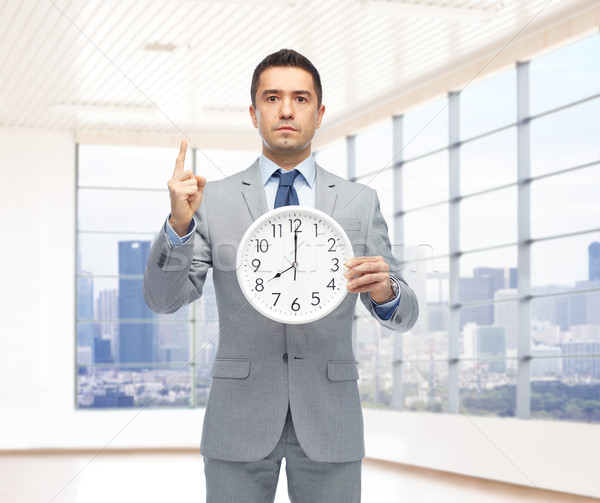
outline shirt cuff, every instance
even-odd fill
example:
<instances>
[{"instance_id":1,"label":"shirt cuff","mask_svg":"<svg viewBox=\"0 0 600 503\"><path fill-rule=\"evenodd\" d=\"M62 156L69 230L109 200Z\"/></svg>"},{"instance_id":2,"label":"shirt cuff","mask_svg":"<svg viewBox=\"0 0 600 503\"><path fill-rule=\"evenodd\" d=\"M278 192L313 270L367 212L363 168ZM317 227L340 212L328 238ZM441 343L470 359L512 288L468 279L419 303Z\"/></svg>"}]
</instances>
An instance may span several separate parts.
<instances>
[{"instance_id":1,"label":"shirt cuff","mask_svg":"<svg viewBox=\"0 0 600 503\"><path fill-rule=\"evenodd\" d=\"M167 235L167 236L173 247L179 247L186 243L194 233L196 228L196 224L193 218L188 228L188 232L185 236L181 237L177 234L169 224L169 220L171 215L169 214L165 223L164 229Z\"/></svg>"},{"instance_id":2,"label":"shirt cuff","mask_svg":"<svg viewBox=\"0 0 600 503\"><path fill-rule=\"evenodd\" d=\"M369 294L370 299L376 314L382 320L389 320L400 302L401 296L401 289L400 282L394 277L390 275L390 280L394 282L398 288L398 293L395 297L390 300L386 302L381 304L377 303L373 300Z\"/></svg>"}]
</instances>

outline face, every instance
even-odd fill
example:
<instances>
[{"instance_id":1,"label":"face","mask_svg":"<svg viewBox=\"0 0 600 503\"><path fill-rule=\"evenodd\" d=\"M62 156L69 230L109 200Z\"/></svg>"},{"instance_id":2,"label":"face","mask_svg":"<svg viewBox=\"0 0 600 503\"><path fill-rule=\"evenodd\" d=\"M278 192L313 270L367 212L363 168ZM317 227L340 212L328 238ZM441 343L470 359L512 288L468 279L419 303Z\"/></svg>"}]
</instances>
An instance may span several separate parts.
<instances>
[{"instance_id":1,"label":"face","mask_svg":"<svg viewBox=\"0 0 600 503\"><path fill-rule=\"evenodd\" d=\"M271 67L261 73L256 96L256 106L251 105L250 112L254 127L258 129L263 142L263 152L267 157L284 158L294 158L307 157L310 152L310 145L315 132L320 126L325 109L324 105L319 106L317 96L313 86L313 79L310 73L300 68L292 67Z\"/></svg>"}]
</instances>

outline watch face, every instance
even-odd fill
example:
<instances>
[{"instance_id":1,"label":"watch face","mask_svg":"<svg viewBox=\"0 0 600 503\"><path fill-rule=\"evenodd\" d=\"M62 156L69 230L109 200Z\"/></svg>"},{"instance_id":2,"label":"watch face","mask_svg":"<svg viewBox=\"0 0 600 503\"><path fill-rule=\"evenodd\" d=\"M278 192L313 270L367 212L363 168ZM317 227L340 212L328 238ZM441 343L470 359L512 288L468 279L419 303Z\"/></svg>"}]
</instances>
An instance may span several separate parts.
<instances>
[{"instance_id":1,"label":"watch face","mask_svg":"<svg viewBox=\"0 0 600 503\"><path fill-rule=\"evenodd\" d=\"M264 214L251 225L241 240L237 254L237 276L241 289L251 305L268 318L285 323L306 323L320 319L335 309L342 301L347 293L344 262L353 256L352 245L346 233L334 219L319 210L302 206L284 206Z\"/></svg>"}]
</instances>

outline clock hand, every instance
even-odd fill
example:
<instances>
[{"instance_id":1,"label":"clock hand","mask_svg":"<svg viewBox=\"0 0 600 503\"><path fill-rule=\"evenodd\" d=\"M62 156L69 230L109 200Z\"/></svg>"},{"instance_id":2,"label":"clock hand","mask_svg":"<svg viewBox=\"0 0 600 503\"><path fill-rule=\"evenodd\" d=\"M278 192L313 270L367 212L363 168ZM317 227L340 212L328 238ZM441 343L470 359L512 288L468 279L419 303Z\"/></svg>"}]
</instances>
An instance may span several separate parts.
<instances>
[{"instance_id":1,"label":"clock hand","mask_svg":"<svg viewBox=\"0 0 600 503\"><path fill-rule=\"evenodd\" d=\"M297 262L297 242L298 238L297 234L297 230L295 230L294 233L294 262Z\"/></svg>"},{"instance_id":2,"label":"clock hand","mask_svg":"<svg viewBox=\"0 0 600 503\"><path fill-rule=\"evenodd\" d=\"M295 263L288 268L281 272L279 272L273 277L266 281L270 281L276 278L278 278L284 273L288 271L293 268L295 271Z\"/></svg>"},{"instance_id":3,"label":"clock hand","mask_svg":"<svg viewBox=\"0 0 600 503\"><path fill-rule=\"evenodd\" d=\"M294 263L297 267L297 242L298 238L297 233L297 228L294 232ZM297 269L298 268L294 267L294 281L296 281L296 273Z\"/></svg>"}]
</instances>

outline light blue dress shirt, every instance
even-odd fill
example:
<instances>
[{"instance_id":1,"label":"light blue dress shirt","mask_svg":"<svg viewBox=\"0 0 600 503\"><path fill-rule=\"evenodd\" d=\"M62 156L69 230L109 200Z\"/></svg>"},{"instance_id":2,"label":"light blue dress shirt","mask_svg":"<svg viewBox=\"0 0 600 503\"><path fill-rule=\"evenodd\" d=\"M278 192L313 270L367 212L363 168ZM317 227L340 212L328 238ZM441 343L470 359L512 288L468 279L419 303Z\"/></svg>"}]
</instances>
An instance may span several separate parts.
<instances>
[{"instance_id":1,"label":"light blue dress shirt","mask_svg":"<svg viewBox=\"0 0 600 503\"><path fill-rule=\"evenodd\" d=\"M295 167L301 173L296 178L294 184L300 205L314 208L316 203L316 166L312 154ZM268 210L273 210L277 190L279 185L279 178L272 177L273 173L278 170L283 173L287 172L262 154L259 159L259 170L264 187ZM388 320L399 303L401 295L401 288L397 278L391 277L398 287L398 296L385 303L379 304L370 299L380 320ZM186 235L181 237L173 230L169 223L170 214L164 228L171 243L175 248L181 246L194 234L196 227L195 219L191 222Z\"/></svg>"},{"instance_id":2,"label":"light blue dress shirt","mask_svg":"<svg viewBox=\"0 0 600 503\"><path fill-rule=\"evenodd\" d=\"M293 185L297 193L300 205L314 208L316 204L316 189L315 185L316 179L316 168L313 155L311 155L294 168L301 173L296 178ZM264 186L268 210L274 209L275 196L279 186L279 178L272 176L275 171L286 173L285 170L263 155L259 159L259 166L261 178Z\"/></svg>"}]
</instances>

